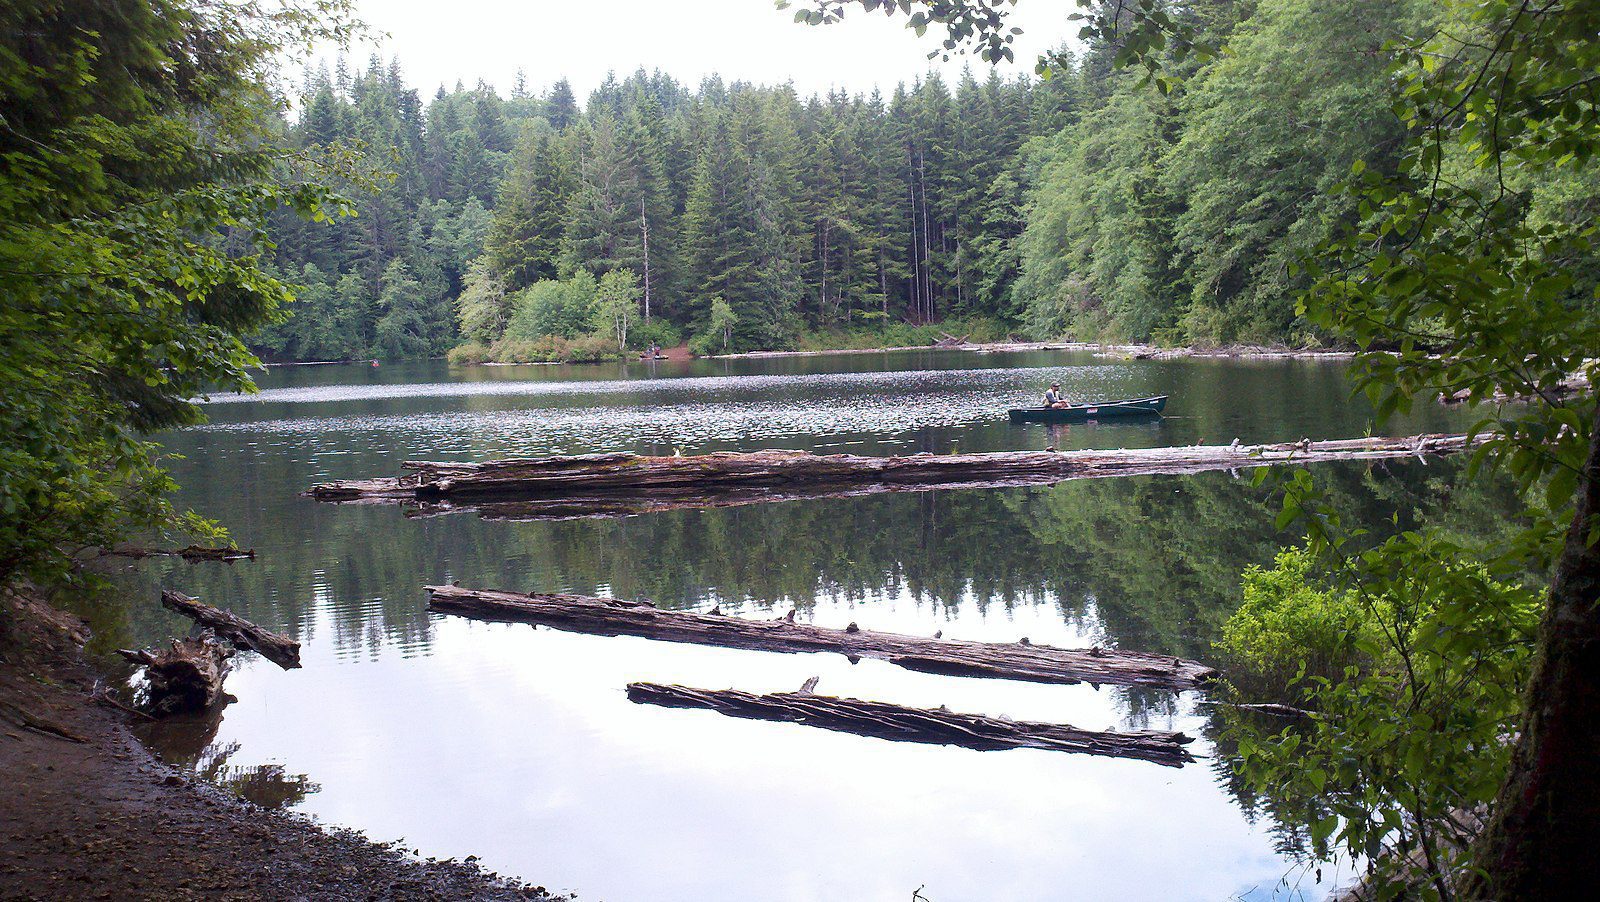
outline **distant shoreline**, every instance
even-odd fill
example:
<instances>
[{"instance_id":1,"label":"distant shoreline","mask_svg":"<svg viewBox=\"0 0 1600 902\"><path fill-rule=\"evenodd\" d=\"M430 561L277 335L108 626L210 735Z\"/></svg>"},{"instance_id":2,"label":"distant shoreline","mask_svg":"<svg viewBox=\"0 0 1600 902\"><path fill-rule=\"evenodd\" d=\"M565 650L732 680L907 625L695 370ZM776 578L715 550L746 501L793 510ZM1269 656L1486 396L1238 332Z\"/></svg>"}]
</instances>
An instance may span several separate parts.
<instances>
[{"instance_id":1,"label":"distant shoreline","mask_svg":"<svg viewBox=\"0 0 1600 902\"><path fill-rule=\"evenodd\" d=\"M1038 342L975 342L960 344L909 345L880 347L803 350L763 350L711 355L698 358L671 356L658 359L674 361L692 359L719 360L801 358L920 351L962 351L972 353L1010 353L1036 351L1088 351L1105 358L1138 360L1191 358L1208 359L1276 359L1349 360L1355 357L1355 351L1309 348L1290 348L1248 345L1226 345L1215 347L1166 347L1136 343L1114 343L1063 341L1042 341ZM370 357L345 361L282 361L259 364L264 368L303 366L362 365L370 363ZM561 361L540 361L525 363L485 361L477 363L458 364L464 366L497 366L558 365ZM441 359L436 357L386 361L394 363ZM618 362L615 358L598 361L571 361L572 364ZM632 362L635 358L630 356L621 362Z\"/></svg>"},{"instance_id":2,"label":"distant shoreline","mask_svg":"<svg viewBox=\"0 0 1600 902\"><path fill-rule=\"evenodd\" d=\"M1126 359L1225 358L1250 359L1305 359L1350 360L1356 352L1325 349L1299 349L1244 345L1229 345L1212 348L1170 348L1144 344L1125 344L1066 341L1040 342L995 342L942 345L893 346L876 348L834 349L795 351L754 351L710 356L704 359L756 359L828 356L913 351L951 350L981 353L1043 351L1091 351L1102 357Z\"/></svg>"}]
</instances>

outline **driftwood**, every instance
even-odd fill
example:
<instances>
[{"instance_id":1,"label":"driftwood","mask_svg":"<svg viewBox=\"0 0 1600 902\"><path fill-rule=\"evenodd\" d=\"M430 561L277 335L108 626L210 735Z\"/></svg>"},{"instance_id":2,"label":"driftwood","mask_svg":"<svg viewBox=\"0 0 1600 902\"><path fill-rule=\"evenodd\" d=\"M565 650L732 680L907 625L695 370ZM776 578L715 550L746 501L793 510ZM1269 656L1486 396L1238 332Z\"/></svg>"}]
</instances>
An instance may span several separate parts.
<instances>
[{"instance_id":1,"label":"driftwood","mask_svg":"<svg viewBox=\"0 0 1600 902\"><path fill-rule=\"evenodd\" d=\"M119 650L119 654L134 663L145 667L147 682L145 705L152 714L163 716L209 708L221 698L223 681L228 671L233 649L209 633L175 640L170 648L157 652L142 650Z\"/></svg>"},{"instance_id":2,"label":"driftwood","mask_svg":"<svg viewBox=\"0 0 1600 902\"><path fill-rule=\"evenodd\" d=\"M949 745L979 750L1031 748L1143 760L1176 768L1195 760L1183 746L1194 740L1182 733L1162 731L1100 732L1083 730L1067 725L1020 721L951 712L945 709L918 709L887 703L817 695L806 689L796 692L761 695L735 690L708 690L640 682L627 685L628 698L637 703L683 708L709 709L731 717L792 723L889 740Z\"/></svg>"},{"instance_id":3,"label":"driftwood","mask_svg":"<svg viewBox=\"0 0 1600 902\"><path fill-rule=\"evenodd\" d=\"M1068 649L1032 644L1025 638L1013 644L925 638L864 630L852 624L841 631L793 621L793 611L787 617L760 621L709 613L662 610L648 603L563 594L528 594L433 585L429 610L481 620L528 623L564 630L610 636L627 635L659 640L784 653L833 652L857 658L881 659L911 670L949 675L1013 679L1057 684L1089 683L1188 690L1217 678L1217 671L1202 664L1169 656L1114 649Z\"/></svg>"},{"instance_id":4,"label":"driftwood","mask_svg":"<svg viewBox=\"0 0 1600 902\"><path fill-rule=\"evenodd\" d=\"M186 562L215 561L230 563L239 560L255 560L256 552L252 549L239 549L231 546L218 548L191 545L181 549L154 549L131 547L101 550L100 556L115 556L139 559L161 556L182 557Z\"/></svg>"},{"instance_id":5,"label":"driftwood","mask_svg":"<svg viewBox=\"0 0 1600 902\"><path fill-rule=\"evenodd\" d=\"M268 631L236 615L172 590L163 590L161 596L162 606L193 619L199 625L210 629L240 650L254 651L286 670L300 667L300 642L283 635Z\"/></svg>"},{"instance_id":6,"label":"driftwood","mask_svg":"<svg viewBox=\"0 0 1600 902\"><path fill-rule=\"evenodd\" d=\"M1260 445L1195 446L1121 450L1031 451L880 457L770 450L745 453L723 452L689 457L655 457L621 453L514 459L476 463L405 463L406 476L317 484L307 494L324 502L413 503L422 515L472 509L502 519L550 519L628 515L677 508L701 508L822 497L837 497L890 492L1051 484L1070 479L1162 474L1177 475L1271 465L1350 460L1369 460L1458 452L1469 446L1462 435L1424 435L1398 439L1380 438Z\"/></svg>"},{"instance_id":7,"label":"driftwood","mask_svg":"<svg viewBox=\"0 0 1600 902\"><path fill-rule=\"evenodd\" d=\"M1583 372L1565 377L1552 386L1535 393L1509 395L1502 391L1496 390L1489 400L1494 403L1528 403L1540 400L1554 401L1581 395L1587 395L1595 389L1590 373L1597 369L1597 364L1591 361L1585 364ZM1472 400L1471 389L1461 389L1454 392L1442 393L1438 396L1439 402L1448 405L1463 404Z\"/></svg>"}]
</instances>

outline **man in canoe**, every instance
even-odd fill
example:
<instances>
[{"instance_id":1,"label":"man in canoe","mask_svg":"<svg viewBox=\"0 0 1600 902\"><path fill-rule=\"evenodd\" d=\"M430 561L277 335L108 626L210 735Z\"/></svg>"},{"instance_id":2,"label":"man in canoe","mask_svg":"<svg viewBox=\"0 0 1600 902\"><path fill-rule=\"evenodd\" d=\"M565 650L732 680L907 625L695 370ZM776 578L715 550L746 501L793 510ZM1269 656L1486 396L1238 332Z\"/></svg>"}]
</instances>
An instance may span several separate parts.
<instances>
[{"instance_id":1,"label":"man in canoe","mask_svg":"<svg viewBox=\"0 0 1600 902\"><path fill-rule=\"evenodd\" d=\"M1051 408L1064 408L1070 406L1070 402L1066 400L1060 391L1060 382L1053 382L1045 394L1043 406Z\"/></svg>"}]
</instances>

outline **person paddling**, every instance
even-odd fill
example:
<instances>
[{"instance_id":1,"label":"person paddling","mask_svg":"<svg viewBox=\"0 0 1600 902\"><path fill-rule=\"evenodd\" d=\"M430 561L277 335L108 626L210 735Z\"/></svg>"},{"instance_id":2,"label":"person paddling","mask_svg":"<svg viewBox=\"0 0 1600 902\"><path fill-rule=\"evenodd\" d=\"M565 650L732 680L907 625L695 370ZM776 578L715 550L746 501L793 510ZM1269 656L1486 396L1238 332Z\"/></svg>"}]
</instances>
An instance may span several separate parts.
<instances>
[{"instance_id":1,"label":"person paddling","mask_svg":"<svg viewBox=\"0 0 1600 902\"><path fill-rule=\"evenodd\" d=\"M1071 405L1060 392L1060 382L1053 382L1045 394L1043 406L1053 408L1062 408Z\"/></svg>"}]
</instances>

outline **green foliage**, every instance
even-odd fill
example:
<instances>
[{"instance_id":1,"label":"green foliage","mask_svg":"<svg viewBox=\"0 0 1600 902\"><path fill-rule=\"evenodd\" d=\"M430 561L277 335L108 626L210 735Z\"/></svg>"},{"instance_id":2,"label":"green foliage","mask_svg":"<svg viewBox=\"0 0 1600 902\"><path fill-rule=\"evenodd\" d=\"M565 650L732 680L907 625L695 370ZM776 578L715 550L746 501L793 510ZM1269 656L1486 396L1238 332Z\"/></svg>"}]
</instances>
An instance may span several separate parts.
<instances>
[{"instance_id":1,"label":"green foliage","mask_svg":"<svg viewBox=\"0 0 1600 902\"><path fill-rule=\"evenodd\" d=\"M471 266L467 274L464 289L459 299L458 319L461 334L470 341L478 343L492 342L505 333L512 311L512 299L503 281L496 275L486 259L478 258Z\"/></svg>"},{"instance_id":2,"label":"green foliage","mask_svg":"<svg viewBox=\"0 0 1600 902\"><path fill-rule=\"evenodd\" d=\"M429 321L429 312L422 284L413 277L405 262L397 259L387 267L381 280L378 304L381 314L375 325L374 350L381 356L391 359L401 359L425 356L435 347L438 324Z\"/></svg>"},{"instance_id":3,"label":"green foliage","mask_svg":"<svg viewBox=\"0 0 1600 902\"><path fill-rule=\"evenodd\" d=\"M1110 94L1075 124L1029 146L1026 172L1032 177L1023 211L1027 224L1016 244L1020 269L1014 297L1034 335L1126 338L1201 345L1246 341L1309 344L1327 339L1296 313L1295 294L1309 283L1297 260L1357 218L1357 201L1332 191L1358 159L1377 171L1394 171L1404 128L1392 113L1389 42L1426 30L1435 6L1422 2L1326 4L1307 0L1268 0L1254 4L1196 4L1187 11L1209 40L1226 40L1229 52L1183 74L1181 87L1164 93L1128 75L1110 75L1103 82ZM1091 58L1060 77L1080 77L1095 64Z\"/></svg>"},{"instance_id":4,"label":"green foliage","mask_svg":"<svg viewBox=\"0 0 1600 902\"><path fill-rule=\"evenodd\" d=\"M343 209L314 179L327 173L312 156L286 156L275 132L276 105L267 75L283 47L345 32L345 4L334 2L271 11L254 5L216 5L167 0L57 3L22 1L0 10L0 260L0 436L0 579L65 577L75 547L109 544L139 525L183 525L168 506L169 483L143 433L201 419L192 399L206 391L250 389L244 334L274 321L291 292L263 266L269 218L280 209L321 221Z\"/></svg>"},{"instance_id":5,"label":"green foliage","mask_svg":"<svg viewBox=\"0 0 1600 902\"><path fill-rule=\"evenodd\" d=\"M802 98L787 86L726 85L714 77L692 92L659 72L606 81L582 105L564 85L539 100L526 92L505 100L484 85L439 92L425 104L405 83L397 64L374 59L362 73L309 73L301 119L285 126L291 140L308 148L340 147L394 176L384 191L360 199L355 221L318 232L282 216L273 220L277 267L294 274L313 264L330 284L358 275L364 292L339 292L277 327L257 345L262 353L284 361L329 355L325 335L345 337L357 356L375 349L382 275L401 259L421 287L423 320L459 322L460 338L489 344L502 336L495 282L507 297L538 282L628 269L641 284L641 320L664 318L681 332L704 331L707 297L721 294L740 319L731 349L787 347L801 331L847 328L865 314L922 325L956 316L1009 317L1019 261L1011 243L1021 229L1024 180L1017 164L1020 144L1042 124L1074 117L1080 93L1043 89L1029 80L965 76L953 87L934 74L893 93ZM438 354L454 338L430 330L422 355ZM380 352L395 344L391 326Z\"/></svg>"},{"instance_id":6,"label":"green foliage","mask_svg":"<svg viewBox=\"0 0 1600 902\"><path fill-rule=\"evenodd\" d=\"M636 323L630 333L630 346L637 349L647 349L652 343L664 348L675 347L683 342L682 332L671 323L663 319L658 318L647 322Z\"/></svg>"},{"instance_id":7,"label":"green foliage","mask_svg":"<svg viewBox=\"0 0 1600 902\"><path fill-rule=\"evenodd\" d=\"M710 299L707 321L707 332L701 343L705 344L704 338L709 338L711 343L720 340L720 350L725 353L731 349L732 336L739 320L731 304L720 296Z\"/></svg>"},{"instance_id":8,"label":"green foliage","mask_svg":"<svg viewBox=\"0 0 1600 902\"><path fill-rule=\"evenodd\" d=\"M452 350L451 361L463 364L489 362L515 364L593 362L617 358L619 354L611 337L604 335L590 335L571 340L554 335L543 335L531 340L519 339L508 335L488 347L470 343Z\"/></svg>"},{"instance_id":9,"label":"green foliage","mask_svg":"<svg viewBox=\"0 0 1600 902\"><path fill-rule=\"evenodd\" d=\"M1229 668L1230 679L1237 681L1247 675L1252 683L1265 686L1283 685L1302 673L1333 678L1361 660L1357 646L1372 648L1380 637L1376 624L1389 612L1378 610L1370 618L1355 594L1319 585L1312 556L1303 549L1286 549L1278 555L1271 570L1252 566L1242 576L1242 604L1226 622L1217 646Z\"/></svg>"},{"instance_id":10,"label":"green foliage","mask_svg":"<svg viewBox=\"0 0 1600 902\"><path fill-rule=\"evenodd\" d=\"M453 366L473 365L487 363L494 359L490 346L476 341L469 341L448 350L446 357L449 363Z\"/></svg>"},{"instance_id":11,"label":"green foliage","mask_svg":"<svg viewBox=\"0 0 1600 902\"><path fill-rule=\"evenodd\" d=\"M915 347L932 345L948 335L967 336L973 342L1004 341L1010 333L1006 323L998 319L979 317L954 318L935 324L916 325L863 315L857 319L864 323L855 327L808 331L798 336L794 344L797 350L855 349L894 347Z\"/></svg>"},{"instance_id":12,"label":"green foliage","mask_svg":"<svg viewBox=\"0 0 1600 902\"><path fill-rule=\"evenodd\" d=\"M593 320L597 286L595 278L583 271L569 279L539 281L512 297L512 312L505 334L507 338L520 341L532 341L544 336L573 339L587 332Z\"/></svg>"},{"instance_id":13,"label":"green foliage","mask_svg":"<svg viewBox=\"0 0 1600 902\"><path fill-rule=\"evenodd\" d=\"M1498 580L1468 550L1428 534L1403 533L1340 564L1336 571L1314 575L1307 552L1292 552L1275 572L1246 576L1247 604L1230 622L1223 646L1245 656L1264 656L1282 663L1298 659L1312 674L1295 686L1293 702L1312 711L1306 720L1284 727L1241 713L1228 717L1224 740L1236 746L1241 776L1288 823L1308 825L1299 850L1313 861L1342 855L1371 862L1369 882L1390 897L1404 887L1420 898L1436 898L1462 874L1477 809L1491 800L1507 774L1511 748L1504 738L1517 726L1541 604L1538 589ZM1337 663L1341 657L1350 662L1340 673L1315 673L1315 665ZM1325 580L1336 586L1331 593L1314 585ZM1426 866L1406 862L1413 850Z\"/></svg>"},{"instance_id":14,"label":"green foliage","mask_svg":"<svg viewBox=\"0 0 1600 902\"><path fill-rule=\"evenodd\" d=\"M593 327L601 333L614 335L619 353L628 348L628 333L637 315L642 295L642 291L634 274L625 268L606 273L600 280L595 295L593 318Z\"/></svg>"}]
</instances>

